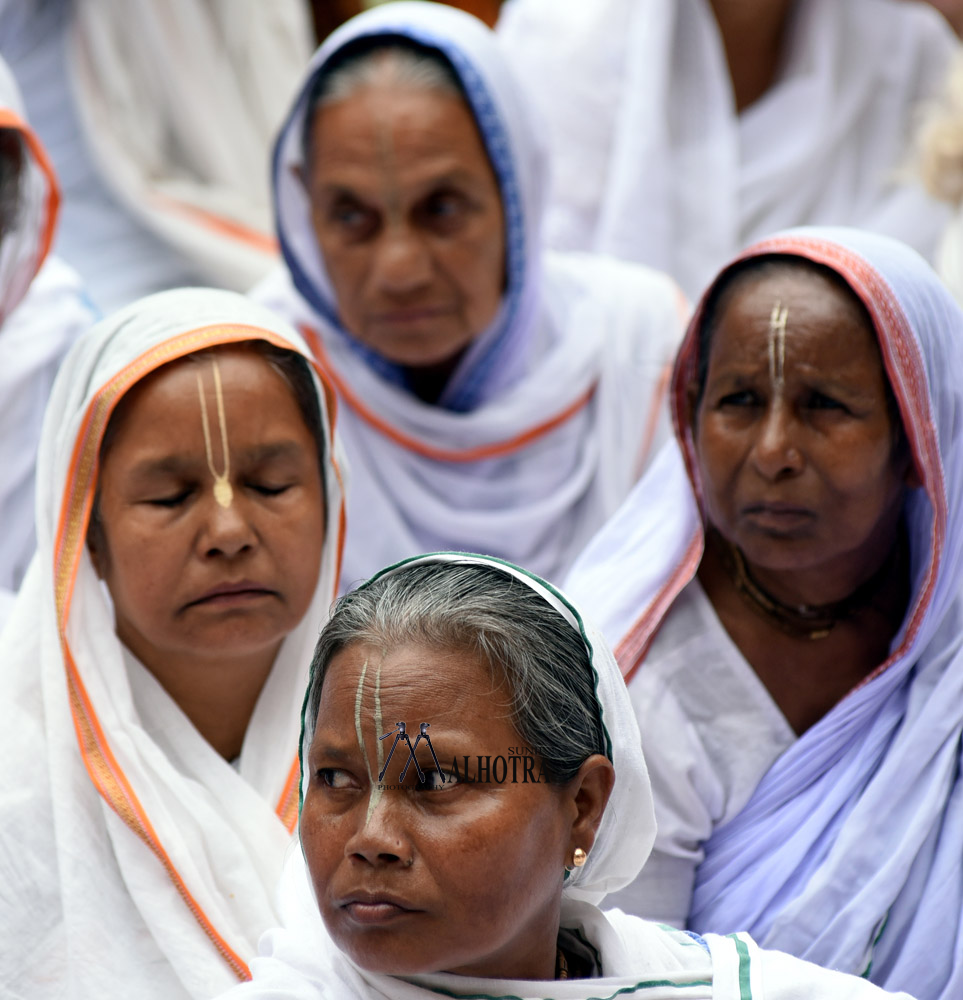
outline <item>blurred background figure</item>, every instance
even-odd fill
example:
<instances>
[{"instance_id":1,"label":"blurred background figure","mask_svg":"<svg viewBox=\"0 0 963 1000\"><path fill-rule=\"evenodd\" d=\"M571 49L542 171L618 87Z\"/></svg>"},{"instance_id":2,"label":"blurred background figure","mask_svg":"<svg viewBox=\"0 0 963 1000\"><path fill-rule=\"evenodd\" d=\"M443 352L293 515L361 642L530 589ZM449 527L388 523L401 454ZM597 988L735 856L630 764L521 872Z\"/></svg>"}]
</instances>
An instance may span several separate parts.
<instances>
[{"instance_id":1,"label":"blurred background figure","mask_svg":"<svg viewBox=\"0 0 963 1000\"><path fill-rule=\"evenodd\" d=\"M195 0L0 0L0 50L22 85L31 119L49 151L64 188L64 212L56 250L81 273L96 304L106 313L151 291L188 284L210 284L246 291L277 259L269 197L269 157L272 140L312 50L339 24L371 5L370 0ZM500 0L468 0L460 4L494 24Z\"/></svg>"},{"instance_id":2,"label":"blurred background figure","mask_svg":"<svg viewBox=\"0 0 963 1000\"><path fill-rule=\"evenodd\" d=\"M133 4L117 0L0 0L0 47L20 81L30 113L63 181L65 210L57 250L82 273L97 304L106 312L150 291L185 284L211 283L239 289L248 288L275 260L269 197L269 148L277 127L315 42L310 10L304 0L281 0L267 4L252 0L179 0Z\"/></svg>"},{"instance_id":3,"label":"blurred background figure","mask_svg":"<svg viewBox=\"0 0 963 1000\"><path fill-rule=\"evenodd\" d=\"M919 170L927 189L935 196L954 208L954 214L945 231L936 258L936 268L958 301L963 303L963 56L958 55L951 68L940 100L933 104L919 134Z\"/></svg>"},{"instance_id":4,"label":"blurred background figure","mask_svg":"<svg viewBox=\"0 0 963 1000\"><path fill-rule=\"evenodd\" d=\"M35 547L34 514L34 489L36 453L45 405L59 364L72 342L95 318L76 275L60 261L47 256L58 215L59 193L56 179L42 146L24 119L19 93L6 65L0 59L0 525L0 626L4 623Z\"/></svg>"},{"instance_id":5,"label":"blurred background figure","mask_svg":"<svg viewBox=\"0 0 963 1000\"><path fill-rule=\"evenodd\" d=\"M956 41L943 19L927 5L898 0L697 0L683 4L660 0L509 0L498 26L506 49L548 124L555 172L547 234L551 246L605 251L668 270L693 297L721 264L748 242L788 225L830 222L864 227L899 237L930 257L949 214L910 179L902 177L917 105L938 90Z\"/></svg>"},{"instance_id":6,"label":"blurred background figure","mask_svg":"<svg viewBox=\"0 0 963 1000\"><path fill-rule=\"evenodd\" d=\"M251 293L301 329L340 396L339 424L352 470L343 581L347 585L401 558L436 549L481 551L516 561L551 578L560 575L625 496L669 431L664 390L688 309L675 283L663 273L600 255L543 253L541 226L547 165L544 144L492 31L477 19L444 4L393 2L371 9L342 27L317 50L278 142L274 178L278 232L285 263Z\"/></svg>"}]
</instances>

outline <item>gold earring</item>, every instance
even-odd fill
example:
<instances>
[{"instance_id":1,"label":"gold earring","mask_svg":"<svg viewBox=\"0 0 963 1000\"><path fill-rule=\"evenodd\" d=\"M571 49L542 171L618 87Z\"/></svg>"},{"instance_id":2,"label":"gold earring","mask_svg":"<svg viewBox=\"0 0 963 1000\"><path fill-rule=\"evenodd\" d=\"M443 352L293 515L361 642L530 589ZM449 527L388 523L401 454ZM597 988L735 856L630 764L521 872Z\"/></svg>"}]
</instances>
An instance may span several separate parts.
<instances>
[{"instance_id":1,"label":"gold earring","mask_svg":"<svg viewBox=\"0 0 963 1000\"><path fill-rule=\"evenodd\" d=\"M574 850L573 857L573 866L576 868L580 868L585 865L588 856L586 851L579 847Z\"/></svg>"}]
</instances>

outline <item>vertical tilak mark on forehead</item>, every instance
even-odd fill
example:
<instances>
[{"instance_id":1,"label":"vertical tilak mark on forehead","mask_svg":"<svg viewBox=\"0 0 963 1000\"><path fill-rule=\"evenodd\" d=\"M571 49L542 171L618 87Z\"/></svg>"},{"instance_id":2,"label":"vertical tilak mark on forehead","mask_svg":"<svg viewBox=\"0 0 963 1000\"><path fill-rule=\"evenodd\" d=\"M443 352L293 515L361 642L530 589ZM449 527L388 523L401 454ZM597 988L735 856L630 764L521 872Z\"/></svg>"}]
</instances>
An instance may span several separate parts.
<instances>
[{"instance_id":1,"label":"vertical tilak mark on forehead","mask_svg":"<svg viewBox=\"0 0 963 1000\"><path fill-rule=\"evenodd\" d=\"M376 738L384 732L383 725L383 718L380 695L380 688L383 659L379 664L376 672L374 697L375 709L375 734ZM365 825L369 822L383 794L383 790L380 784L375 782L366 753L365 758L368 768L371 790L369 796ZM383 765L383 741L376 739L378 773L380 775Z\"/></svg>"},{"instance_id":2,"label":"vertical tilak mark on forehead","mask_svg":"<svg viewBox=\"0 0 963 1000\"><path fill-rule=\"evenodd\" d=\"M364 684L368 663L365 659L360 675L355 700L355 725L356 735L370 781L374 782L369 758L366 747L362 726L362 707Z\"/></svg>"},{"instance_id":3,"label":"vertical tilak mark on forehead","mask_svg":"<svg viewBox=\"0 0 963 1000\"><path fill-rule=\"evenodd\" d=\"M782 306L778 300L771 311L768 340L769 374L775 396L780 395L784 387L785 349L785 340L788 315L788 308Z\"/></svg>"},{"instance_id":4,"label":"vertical tilak mark on forehead","mask_svg":"<svg viewBox=\"0 0 963 1000\"><path fill-rule=\"evenodd\" d=\"M377 122L378 145L382 172L383 194L388 224L392 227L398 226L403 220L403 215L401 207L401 199L397 184L397 172L390 124L383 118Z\"/></svg>"}]
</instances>

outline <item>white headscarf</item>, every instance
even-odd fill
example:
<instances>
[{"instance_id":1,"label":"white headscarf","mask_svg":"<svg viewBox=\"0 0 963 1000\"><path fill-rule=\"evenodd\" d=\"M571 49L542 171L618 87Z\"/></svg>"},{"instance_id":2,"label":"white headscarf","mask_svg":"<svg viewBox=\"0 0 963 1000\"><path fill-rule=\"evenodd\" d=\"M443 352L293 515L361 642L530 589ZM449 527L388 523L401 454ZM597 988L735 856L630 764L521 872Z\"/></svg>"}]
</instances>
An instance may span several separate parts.
<instances>
[{"instance_id":1,"label":"white headscarf","mask_svg":"<svg viewBox=\"0 0 963 1000\"><path fill-rule=\"evenodd\" d=\"M259 339L307 355L299 336L271 314L234 293L189 289L161 293L133 304L99 324L76 345L62 367L48 407L38 462L38 550L0 643L0 701L6 707L0 735L0 892L3 898L0 982L19 996L42 997L209 997L245 977L260 932L277 921L272 894L296 818L298 769L295 755L301 702L314 641L336 590L343 518L340 447L333 433L332 398L323 381L316 381L325 447L326 535L318 585L305 619L284 641L254 711L235 769L208 745L156 679L124 650L116 635L110 602L85 545L103 434L115 405L141 378L172 360L218 345Z\"/></svg>"},{"instance_id":2,"label":"white headscarf","mask_svg":"<svg viewBox=\"0 0 963 1000\"><path fill-rule=\"evenodd\" d=\"M16 131L21 141L22 159L15 224L0 233L0 524L0 627L6 618L34 548L34 485L36 450L44 409L58 364L75 337L95 319L84 299L79 280L63 263L47 258L58 214L59 189L45 151L23 116L22 99L6 64L0 58L0 129Z\"/></svg>"},{"instance_id":3,"label":"white headscarf","mask_svg":"<svg viewBox=\"0 0 963 1000\"><path fill-rule=\"evenodd\" d=\"M559 248L603 251L669 271L694 298L718 268L747 244L785 227L819 223L860 226L901 238L930 256L949 214L914 182L901 177L920 103L937 93L957 42L946 23L924 4L893 0L798 0L777 82L760 99L737 115L729 71L719 30L708 0L515 0L506 4L498 31L514 68L528 88L549 128L556 174L547 221L548 243Z\"/></svg>"},{"instance_id":4,"label":"white headscarf","mask_svg":"<svg viewBox=\"0 0 963 1000\"><path fill-rule=\"evenodd\" d=\"M667 430L662 382L681 334L684 304L671 281L663 275L602 258L544 256L539 237L547 166L538 128L500 52L494 35L478 19L440 3L395 2L367 11L332 34L316 54L276 147L274 176L278 233L288 270L269 279L253 294L302 328L345 405L341 429L353 471L344 580L348 586L386 564L429 549L462 548L502 555L550 577L562 572L595 529L623 498ZM315 81L333 56L356 38L399 36L437 50L448 59L463 86L499 183L506 224L507 282L501 306L491 326L473 341L435 406L423 403L405 387L403 370L360 344L340 326L337 305L312 224L309 197L296 172L303 166L307 109Z\"/></svg>"},{"instance_id":5,"label":"white headscarf","mask_svg":"<svg viewBox=\"0 0 963 1000\"><path fill-rule=\"evenodd\" d=\"M869 984L801 963L785 955L763 952L745 935L699 938L614 911L604 915L595 906L605 895L634 879L651 850L655 832L652 795L634 712L613 655L601 634L560 591L532 574L503 561L464 553L436 553L402 562L379 573L371 582L419 563L452 563L496 568L530 588L557 611L583 638L596 679L596 691L610 757L615 767L615 784L587 863L568 877L562 890L561 927L575 930L599 953L601 977L543 981L494 979L441 973L400 978L364 971L339 951L324 929L300 851L287 864L280 892L286 927L266 933L260 945L261 956L252 963L253 981L232 990L223 1000L327 1000L431 1000L438 997L483 997L498 1000L595 1000L627 995L642 1000L797 1000L801 996L843 1000L883 1000L882 994ZM304 733L302 757L312 734Z\"/></svg>"},{"instance_id":6,"label":"white headscarf","mask_svg":"<svg viewBox=\"0 0 963 1000\"><path fill-rule=\"evenodd\" d=\"M903 988L929 1000L958 998L963 990L963 886L959 848L963 840L963 787L959 762L963 731L963 448L960 440L963 398L963 314L934 272L908 247L888 238L846 229L797 229L755 245L738 259L773 253L797 255L830 267L848 282L870 313L922 486L907 496L913 598L886 662L792 744L767 773L743 811L705 843L706 858L697 873L690 925L700 931L748 930L764 944L830 967L862 974L890 989ZM680 351L674 382L674 414L682 445L668 445L647 476L575 565L567 586L595 612L628 680L644 664L645 653L669 606L700 565L703 537L694 446L686 418L685 390L697 371L701 305Z\"/></svg>"}]
</instances>

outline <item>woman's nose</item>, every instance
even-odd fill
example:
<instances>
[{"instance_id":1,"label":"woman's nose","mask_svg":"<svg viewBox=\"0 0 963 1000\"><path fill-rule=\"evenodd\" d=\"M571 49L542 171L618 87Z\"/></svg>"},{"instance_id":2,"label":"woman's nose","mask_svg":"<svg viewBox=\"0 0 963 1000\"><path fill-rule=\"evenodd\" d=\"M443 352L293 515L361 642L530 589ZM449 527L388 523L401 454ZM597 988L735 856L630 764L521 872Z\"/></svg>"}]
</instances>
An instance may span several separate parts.
<instances>
[{"instance_id":1,"label":"woman's nose","mask_svg":"<svg viewBox=\"0 0 963 1000\"><path fill-rule=\"evenodd\" d=\"M781 400L774 400L767 409L758 426L758 434L753 449L753 460L759 472L766 478L772 480L792 475L801 470L803 460L796 432L797 428L789 407Z\"/></svg>"},{"instance_id":2,"label":"woman's nose","mask_svg":"<svg viewBox=\"0 0 963 1000\"><path fill-rule=\"evenodd\" d=\"M433 273L432 254L423 236L409 226L398 226L384 231L375 252L373 279L376 291L397 296L409 295L420 290L430 283Z\"/></svg>"},{"instance_id":3,"label":"woman's nose","mask_svg":"<svg viewBox=\"0 0 963 1000\"><path fill-rule=\"evenodd\" d=\"M413 846L406 833L404 811L390 801L394 797L375 786L371 789L372 803L360 817L361 824L345 846L346 855L362 860L375 867L410 867L414 861Z\"/></svg>"},{"instance_id":4,"label":"woman's nose","mask_svg":"<svg viewBox=\"0 0 963 1000\"><path fill-rule=\"evenodd\" d=\"M202 547L206 555L221 555L232 558L254 547L256 540L256 533L246 510L243 497L239 496L239 490L234 490L230 502L225 505L212 493L206 500L204 507L205 524L201 540Z\"/></svg>"}]
</instances>

